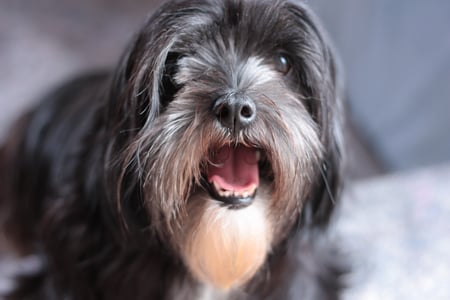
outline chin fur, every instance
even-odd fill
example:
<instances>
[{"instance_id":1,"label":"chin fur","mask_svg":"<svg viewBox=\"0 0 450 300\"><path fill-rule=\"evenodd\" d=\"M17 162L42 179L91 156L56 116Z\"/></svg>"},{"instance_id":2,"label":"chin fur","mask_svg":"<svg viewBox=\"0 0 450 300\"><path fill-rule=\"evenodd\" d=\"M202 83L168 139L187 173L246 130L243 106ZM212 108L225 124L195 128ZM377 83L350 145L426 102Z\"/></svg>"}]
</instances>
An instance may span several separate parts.
<instances>
[{"instance_id":1,"label":"chin fur","mask_svg":"<svg viewBox=\"0 0 450 300\"><path fill-rule=\"evenodd\" d=\"M194 204L189 209L189 220L183 232L182 252L187 265L196 278L217 288L226 291L243 285L260 269L270 251L272 236L272 229L268 217L266 204L257 199L257 203L242 209L232 209L225 207L216 201L208 200L204 202L199 199L194 200L204 203Z\"/></svg>"}]
</instances>

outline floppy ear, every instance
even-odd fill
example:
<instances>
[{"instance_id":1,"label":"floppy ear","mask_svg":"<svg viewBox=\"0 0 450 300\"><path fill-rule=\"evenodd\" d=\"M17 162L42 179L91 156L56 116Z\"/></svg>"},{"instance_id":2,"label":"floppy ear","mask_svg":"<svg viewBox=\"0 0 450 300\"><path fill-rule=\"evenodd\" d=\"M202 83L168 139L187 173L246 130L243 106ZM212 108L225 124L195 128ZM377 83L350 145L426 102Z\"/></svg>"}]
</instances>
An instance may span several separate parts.
<instances>
[{"instance_id":1,"label":"floppy ear","mask_svg":"<svg viewBox=\"0 0 450 300\"><path fill-rule=\"evenodd\" d=\"M301 5L288 3L287 6L297 25L306 34L301 49L302 64L301 69L303 73L300 77L303 90L306 90L307 98L312 99L307 104L313 119L318 125L321 142L323 146L323 158L309 198L305 204L300 221L301 225L326 225L339 197L342 168L342 118L343 114L342 103L343 81L338 69L338 64L330 41L315 15L307 8Z\"/></svg>"},{"instance_id":2,"label":"floppy ear","mask_svg":"<svg viewBox=\"0 0 450 300\"><path fill-rule=\"evenodd\" d=\"M115 72L108 98L109 104L106 116L109 120L108 124L115 127L119 123L121 128L114 128L115 133L119 130L126 132L131 131L135 132L143 127L151 125L160 112L161 106L168 99L161 99L164 95L175 94L169 90L164 89L164 83L171 83L163 79L166 73L173 70L166 66L173 65L177 57L169 54L178 36L176 24L184 21L175 14L163 13L171 10L170 5L166 4L157 11L145 24L142 29L134 38L131 45L123 55Z\"/></svg>"},{"instance_id":3,"label":"floppy ear","mask_svg":"<svg viewBox=\"0 0 450 300\"><path fill-rule=\"evenodd\" d=\"M116 211L112 212L121 220L125 228L140 219L147 221L142 223L148 224L147 216L142 209L141 189L142 189L143 172L139 155L142 144L147 143L148 133L161 113L176 94L178 87L173 79L176 72L177 62L183 53L190 50L190 46L179 42L180 37L190 33L193 27L201 25L203 21L208 21L209 9L214 9L213 5L209 6L201 5L206 1L198 1L199 5L194 7L192 1L169 1L153 14L134 38L130 46L122 57L115 71L107 97L104 112L104 119L106 123L106 128L104 140L107 144L105 156L106 180L110 186L117 186L117 190L111 191L108 198L115 202ZM128 211L133 215L128 218L124 216ZM140 211L139 217L133 214Z\"/></svg>"},{"instance_id":4,"label":"floppy ear","mask_svg":"<svg viewBox=\"0 0 450 300\"><path fill-rule=\"evenodd\" d=\"M320 175L317 181L316 191L312 196L312 210L313 222L325 225L330 218L330 215L339 198L342 186L344 152L343 129L344 118L343 91L342 75L338 73L336 62L331 50L328 47L329 59L329 65L328 98L321 103L321 117L317 120L319 121L324 151L323 161L320 167Z\"/></svg>"}]
</instances>

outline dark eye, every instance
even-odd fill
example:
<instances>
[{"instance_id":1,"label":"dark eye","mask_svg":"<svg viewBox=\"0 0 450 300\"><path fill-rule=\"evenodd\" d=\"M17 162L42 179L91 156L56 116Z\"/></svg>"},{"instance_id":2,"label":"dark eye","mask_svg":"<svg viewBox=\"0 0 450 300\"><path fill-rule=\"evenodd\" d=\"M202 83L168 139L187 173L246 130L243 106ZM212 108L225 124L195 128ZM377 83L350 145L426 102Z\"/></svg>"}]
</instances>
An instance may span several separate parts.
<instances>
[{"instance_id":1,"label":"dark eye","mask_svg":"<svg viewBox=\"0 0 450 300\"><path fill-rule=\"evenodd\" d=\"M291 64L289 59L286 55L282 54L278 54L275 59L275 64L276 70L284 75L287 75L291 69Z\"/></svg>"},{"instance_id":2,"label":"dark eye","mask_svg":"<svg viewBox=\"0 0 450 300\"><path fill-rule=\"evenodd\" d=\"M176 84L174 78L178 70L178 61L182 58L181 54L173 52L169 52L167 56L164 68L164 71L161 83L161 87L160 100L163 108L167 107L181 87Z\"/></svg>"}]
</instances>

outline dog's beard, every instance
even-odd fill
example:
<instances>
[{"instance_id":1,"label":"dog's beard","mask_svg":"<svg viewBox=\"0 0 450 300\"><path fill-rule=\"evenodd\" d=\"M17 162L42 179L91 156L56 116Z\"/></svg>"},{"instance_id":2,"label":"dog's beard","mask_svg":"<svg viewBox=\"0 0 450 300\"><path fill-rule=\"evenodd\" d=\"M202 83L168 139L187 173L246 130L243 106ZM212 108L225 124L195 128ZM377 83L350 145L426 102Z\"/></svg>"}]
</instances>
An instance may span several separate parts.
<instances>
[{"instance_id":1,"label":"dog's beard","mask_svg":"<svg viewBox=\"0 0 450 300\"><path fill-rule=\"evenodd\" d=\"M272 233L271 225L268 221L267 203L269 195L259 196L255 203L243 209L230 209L215 201L199 196L192 197L188 206L189 218L183 229L182 247L185 261L192 273L203 282L207 282L221 289L226 290L241 285L253 276L263 263L271 247ZM260 191L260 195L264 193Z\"/></svg>"}]
</instances>

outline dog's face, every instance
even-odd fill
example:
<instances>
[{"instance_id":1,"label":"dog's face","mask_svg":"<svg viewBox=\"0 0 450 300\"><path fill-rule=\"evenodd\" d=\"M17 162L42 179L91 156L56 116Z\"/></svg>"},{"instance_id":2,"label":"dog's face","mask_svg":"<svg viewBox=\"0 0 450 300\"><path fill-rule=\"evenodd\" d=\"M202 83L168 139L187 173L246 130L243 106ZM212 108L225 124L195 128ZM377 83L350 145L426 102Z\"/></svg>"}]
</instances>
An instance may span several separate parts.
<instances>
[{"instance_id":1,"label":"dog's face","mask_svg":"<svg viewBox=\"0 0 450 300\"><path fill-rule=\"evenodd\" d=\"M334 64L327 43L309 12L302 6L283 1L239 0L205 1L175 1L164 6L152 17L127 54L116 78L118 89L114 104L117 108L115 124L121 124L120 130L129 134L125 142L125 154L121 159L124 169L120 177L123 185L132 181L140 190L151 228L176 252L195 278L225 290L247 283L263 265L271 251L287 238L294 228L328 218L335 186L334 174L337 162L336 120L337 98ZM123 188L119 205L125 207L127 190Z\"/></svg>"}]
</instances>

